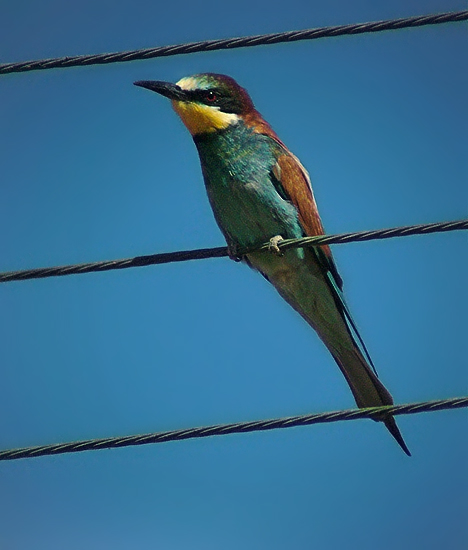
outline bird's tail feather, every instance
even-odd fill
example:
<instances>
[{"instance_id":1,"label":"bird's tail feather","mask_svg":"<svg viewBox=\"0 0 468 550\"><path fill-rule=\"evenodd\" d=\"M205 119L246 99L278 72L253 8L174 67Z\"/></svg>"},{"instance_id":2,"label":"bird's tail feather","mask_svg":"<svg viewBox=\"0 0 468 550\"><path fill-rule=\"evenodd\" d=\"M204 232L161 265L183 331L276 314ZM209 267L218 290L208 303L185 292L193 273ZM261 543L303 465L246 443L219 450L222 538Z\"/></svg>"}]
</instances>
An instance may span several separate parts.
<instances>
[{"instance_id":1,"label":"bird's tail feather","mask_svg":"<svg viewBox=\"0 0 468 550\"><path fill-rule=\"evenodd\" d=\"M330 331L329 326L325 327L317 323L315 318L307 316L304 311L299 312L315 330L331 353L348 383L359 408L393 405L393 398L389 392L377 376L373 363L367 359L368 353L358 332L354 321L349 322L350 313L345 305L346 309L336 309L342 319L335 319L334 330ZM412 456L401 434L394 418L387 415L381 420L406 454ZM360 350L364 347L366 355Z\"/></svg>"},{"instance_id":2,"label":"bird's tail feather","mask_svg":"<svg viewBox=\"0 0 468 550\"><path fill-rule=\"evenodd\" d=\"M330 350L335 360L346 379L356 400L358 407L362 408L389 405L393 405L393 398L371 369L361 352L357 348L343 355L339 355L334 351ZM392 416L387 415L382 420L390 433L395 439L406 454L412 456L400 432L395 420Z\"/></svg>"},{"instance_id":3,"label":"bird's tail feather","mask_svg":"<svg viewBox=\"0 0 468 550\"><path fill-rule=\"evenodd\" d=\"M359 408L373 407L394 404L391 395L376 375L372 362L349 311L340 288L328 277L312 253L306 254L305 262L296 252L288 251L285 256L279 258L269 253L259 253L249 256L249 262L261 272L276 288L283 297L315 330L333 356L349 385ZM393 417L389 415L380 418L406 454L410 454Z\"/></svg>"}]
</instances>

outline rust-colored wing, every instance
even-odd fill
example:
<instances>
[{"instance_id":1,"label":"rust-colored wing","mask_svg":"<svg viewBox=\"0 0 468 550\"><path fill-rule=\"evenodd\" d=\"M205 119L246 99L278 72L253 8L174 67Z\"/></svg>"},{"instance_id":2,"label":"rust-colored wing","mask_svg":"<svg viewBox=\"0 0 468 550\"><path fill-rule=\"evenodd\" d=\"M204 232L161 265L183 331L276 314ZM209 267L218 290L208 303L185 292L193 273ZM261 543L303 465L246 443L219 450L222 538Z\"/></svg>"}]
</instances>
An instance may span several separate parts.
<instances>
[{"instance_id":1,"label":"rust-colored wing","mask_svg":"<svg viewBox=\"0 0 468 550\"><path fill-rule=\"evenodd\" d=\"M274 168L273 173L275 177L280 183L285 192L298 211L300 220L305 232L309 236L322 235L324 231L313 194L307 172L296 157L288 152L284 154L280 155Z\"/></svg>"},{"instance_id":2,"label":"rust-colored wing","mask_svg":"<svg viewBox=\"0 0 468 550\"><path fill-rule=\"evenodd\" d=\"M280 185L286 196L294 205L298 212L299 220L304 230L305 235L310 236L315 236L325 234L313 193L309 177L307 172L298 159L281 144L283 151L279 156L276 164L273 169L272 174ZM342 289L342 281L335 265L331 251L328 246L322 246L321 250L323 254L318 254L319 259L322 259L326 265L325 267L331 272L339 288Z\"/></svg>"},{"instance_id":3,"label":"rust-colored wing","mask_svg":"<svg viewBox=\"0 0 468 550\"><path fill-rule=\"evenodd\" d=\"M291 201L297 209L299 220L306 236L317 236L325 233L318 211L313 193L309 175L296 156L291 153L280 139L272 128L254 108L244 116L244 122L256 132L268 136L278 144L277 162L272 171L272 182L276 187L279 193L287 200ZM317 249L317 258L332 275L338 288L342 290L342 280L338 272L329 246L325 245Z\"/></svg>"}]
</instances>

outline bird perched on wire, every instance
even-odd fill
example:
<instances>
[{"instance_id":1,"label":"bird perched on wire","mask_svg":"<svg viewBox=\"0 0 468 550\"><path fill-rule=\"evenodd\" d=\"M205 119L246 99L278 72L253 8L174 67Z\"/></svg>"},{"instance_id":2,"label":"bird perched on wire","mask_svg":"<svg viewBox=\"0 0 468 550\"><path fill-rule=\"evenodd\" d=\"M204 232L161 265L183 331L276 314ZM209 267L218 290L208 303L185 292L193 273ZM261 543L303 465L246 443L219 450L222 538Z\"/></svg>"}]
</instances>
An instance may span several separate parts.
<instances>
[{"instance_id":1,"label":"bird perched on wire","mask_svg":"<svg viewBox=\"0 0 468 550\"><path fill-rule=\"evenodd\" d=\"M316 331L334 358L349 385L359 408L394 404L391 395L377 377L372 361L347 307L342 291L342 281L328 246L280 251L277 244L283 239L324 234L308 174L297 158L291 153L256 109L248 93L231 78L224 75L206 73L183 78L176 84L158 81L137 81L135 85L154 91L170 99L174 108L191 134L198 150L208 196L217 222L226 239L231 257L237 258L241 250L251 250L269 241L271 250L246 253L242 259L265 276L275 287L279 293ZM410 454L393 417L387 415L381 419L406 454Z\"/></svg>"}]
</instances>

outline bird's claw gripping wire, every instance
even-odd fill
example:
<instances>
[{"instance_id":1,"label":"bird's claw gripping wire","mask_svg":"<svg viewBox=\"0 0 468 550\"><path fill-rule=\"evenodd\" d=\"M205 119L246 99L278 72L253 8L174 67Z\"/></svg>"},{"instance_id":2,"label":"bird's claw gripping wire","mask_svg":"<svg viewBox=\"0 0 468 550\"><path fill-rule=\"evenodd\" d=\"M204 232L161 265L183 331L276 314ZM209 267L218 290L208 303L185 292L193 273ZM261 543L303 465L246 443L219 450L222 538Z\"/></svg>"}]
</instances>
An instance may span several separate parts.
<instances>
[{"instance_id":1,"label":"bird's claw gripping wire","mask_svg":"<svg viewBox=\"0 0 468 550\"><path fill-rule=\"evenodd\" d=\"M243 257L240 253L240 248L238 244L233 242L229 242L227 247L228 249L228 254L230 259L236 262L238 262L242 261Z\"/></svg>"},{"instance_id":2,"label":"bird's claw gripping wire","mask_svg":"<svg viewBox=\"0 0 468 550\"><path fill-rule=\"evenodd\" d=\"M269 244L268 248L269 252L270 252L278 256L283 256L283 252L280 249L278 245L280 242L284 240L282 236L280 235L276 235L269 240Z\"/></svg>"}]
</instances>

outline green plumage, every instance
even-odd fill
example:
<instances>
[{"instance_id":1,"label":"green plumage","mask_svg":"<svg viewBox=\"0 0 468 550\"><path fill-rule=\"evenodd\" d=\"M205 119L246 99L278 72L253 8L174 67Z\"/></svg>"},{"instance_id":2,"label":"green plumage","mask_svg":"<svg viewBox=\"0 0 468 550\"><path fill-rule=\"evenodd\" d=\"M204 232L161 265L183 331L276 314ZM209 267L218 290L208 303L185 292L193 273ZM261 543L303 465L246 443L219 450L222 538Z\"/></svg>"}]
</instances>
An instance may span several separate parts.
<instances>
[{"instance_id":1,"label":"green plumage","mask_svg":"<svg viewBox=\"0 0 468 550\"><path fill-rule=\"evenodd\" d=\"M199 154L207 192L216 220L232 251L255 248L275 237L294 238L321 233L323 230L307 174L298 161L285 147L270 127L255 109L248 93L232 79L222 75L205 74L183 79L177 85L161 82L143 81L138 84L173 99L175 108L192 134ZM378 378L367 350L348 309L342 291L342 283L329 248L290 249L279 255L270 251L248 253L243 259L265 276L275 287L279 293L316 331L334 358L347 381L359 408L393 404L392 396ZM381 419L405 452L410 454L393 417L387 416Z\"/></svg>"},{"instance_id":2,"label":"green plumage","mask_svg":"<svg viewBox=\"0 0 468 550\"><path fill-rule=\"evenodd\" d=\"M198 150L208 196L217 222L229 243L244 248L251 248L265 243L273 236L282 234L283 238L296 238L305 235L298 219L297 210L290 202L282 198L275 187L272 171L281 152L280 146L268 136L262 135L255 132L241 121L223 131L195 136L194 140Z\"/></svg>"}]
</instances>

